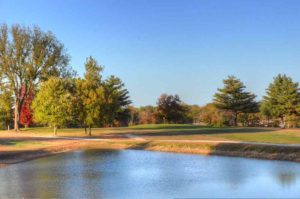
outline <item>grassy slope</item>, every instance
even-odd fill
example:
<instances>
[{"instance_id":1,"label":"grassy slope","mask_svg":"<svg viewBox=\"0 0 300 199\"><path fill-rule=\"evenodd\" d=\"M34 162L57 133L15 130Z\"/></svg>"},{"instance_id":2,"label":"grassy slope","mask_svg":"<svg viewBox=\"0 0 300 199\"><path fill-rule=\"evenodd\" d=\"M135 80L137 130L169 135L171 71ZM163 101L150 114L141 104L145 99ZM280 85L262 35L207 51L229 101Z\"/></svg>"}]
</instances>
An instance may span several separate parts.
<instances>
[{"instance_id":1,"label":"grassy slope","mask_svg":"<svg viewBox=\"0 0 300 199\"><path fill-rule=\"evenodd\" d=\"M122 137L126 134L134 134L145 138L148 140L187 140L230 140L252 142L283 143L286 144L300 144L300 129L291 129L263 128L214 128L191 125L180 125L176 124L168 125L164 125L160 124L156 125L152 124L153 125L140 125L122 128L97 128L92 130L93 136L109 137L114 136L118 136ZM39 136L37 135L52 135L52 129L48 128L30 128L28 129L23 129L21 133L24 134ZM58 133L61 136L86 136L84 133L84 129L60 129ZM3 133L4 135L9 133Z\"/></svg>"},{"instance_id":2,"label":"grassy slope","mask_svg":"<svg viewBox=\"0 0 300 199\"><path fill-rule=\"evenodd\" d=\"M141 129L156 129L160 131L146 134L145 137L148 138L155 137L155 139L179 139L177 140L186 139L196 140L199 139L209 139L207 140L216 139L233 140L237 141L254 142L278 143L291 144L300 144L300 129L288 129L266 128L209 128L200 126L186 125L151 125L149 126L146 125L142 126L131 127L134 129L136 128Z\"/></svg>"}]
</instances>

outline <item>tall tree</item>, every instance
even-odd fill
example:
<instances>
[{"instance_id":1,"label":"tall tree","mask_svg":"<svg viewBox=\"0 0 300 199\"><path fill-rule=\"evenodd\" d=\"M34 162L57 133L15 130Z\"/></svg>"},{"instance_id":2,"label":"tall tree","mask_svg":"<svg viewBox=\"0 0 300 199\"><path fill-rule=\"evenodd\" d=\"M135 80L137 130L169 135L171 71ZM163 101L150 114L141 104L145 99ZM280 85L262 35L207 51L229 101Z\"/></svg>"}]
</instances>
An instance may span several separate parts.
<instances>
[{"instance_id":1,"label":"tall tree","mask_svg":"<svg viewBox=\"0 0 300 199\"><path fill-rule=\"evenodd\" d=\"M78 88L77 89L78 95L80 96L82 103L82 111L81 115L82 121L84 124L86 135L87 133L87 126L89 129L89 133L88 133L91 137L91 127L97 123L99 121L101 106L103 102L103 89L101 81L101 72L103 71L103 67L97 63L97 62L94 58L90 57L86 59L85 68L86 71L83 80L79 80L77 83Z\"/></svg>"},{"instance_id":2,"label":"tall tree","mask_svg":"<svg viewBox=\"0 0 300 199\"><path fill-rule=\"evenodd\" d=\"M227 79L223 80L224 86L223 88L219 89L218 88L218 93L215 94L214 98L214 102L218 109L226 110L230 111L235 115L234 120L234 125L237 126L237 121L239 112L240 113L246 113L257 112L258 110L258 104L255 100L256 96L254 94L245 91L245 86L240 80L233 76L229 76Z\"/></svg>"},{"instance_id":3,"label":"tall tree","mask_svg":"<svg viewBox=\"0 0 300 199\"><path fill-rule=\"evenodd\" d=\"M284 126L289 126L288 121L292 119L299 114L300 110L300 92L298 83L293 82L292 78L280 74L275 77L273 82L269 86L266 91L266 95L264 96L262 101L261 110L263 114L268 116L280 118Z\"/></svg>"},{"instance_id":4,"label":"tall tree","mask_svg":"<svg viewBox=\"0 0 300 199\"><path fill-rule=\"evenodd\" d=\"M72 82L67 79L63 79L52 77L47 81L41 84L41 87L32 103L32 107L34 111L34 121L51 126L54 130L54 135L58 134L57 133L57 128L62 126L72 119L73 103L72 105L73 99L73 87Z\"/></svg>"},{"instance_id":5,"label":"tall tree","mask_svg":"<svg viewBox=\"0 0 300 199\"><path fill-rule=\"evenodd\" d=\"M70 75L70 71L67 66L69 60L68 56L65 52L63 44L61 44L51 32L44 32L39 29L41 28L35 27L31 28L18 25L14 25L10 28L5 24L0 26L0 74L1 74L5 84L9 86L14 95L14 104L15 110L14 115L14 126L15 130L19 130L20 117L20 113L22 109L24 101L28 94L28 92L38 85L42 81L47 79L51 76L59 76L61 77ZM22 87L24 93L22 96Z\"/></svg>"},{"instance_id":6,"label":"tall tree","mask_svg":"<svg viewBox=\"0 0 300 199\"><path fill-rule=\"evenodd\" d=\"M125 124L129 121L130 116L130 112L128 109L128 107L131 103L129 92L125 87L124 83L122 82L120 78L113 76L109 76L105 81L103 85L104 87L104 102L102 110L103 110L102 119L105 125L112 126L116 124L120 125Z\"/></svg>"},{"instance_id":7,"label":"tall tree","mask_svg":"<svg viewBox=\"0 0 300 199\"><path fill-rule=\"evenodd\" d=\"M159 98L157 104L157 117L161 119L163 122L164 123L178 123L183 122L185 113L185 110L183 104L178 95L172 95L162 94Z\"/></svg>"}]
</instances>

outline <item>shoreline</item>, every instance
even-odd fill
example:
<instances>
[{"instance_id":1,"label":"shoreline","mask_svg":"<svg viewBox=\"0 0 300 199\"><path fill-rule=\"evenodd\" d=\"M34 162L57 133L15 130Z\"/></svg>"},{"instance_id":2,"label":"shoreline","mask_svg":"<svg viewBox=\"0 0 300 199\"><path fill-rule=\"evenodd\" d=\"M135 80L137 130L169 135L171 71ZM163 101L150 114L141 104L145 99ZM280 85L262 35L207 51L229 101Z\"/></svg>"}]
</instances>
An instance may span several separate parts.
<instances>
[{"instance_id":1,"label":"shoreline","mask_svg":"<svg viewBox=\"0 0 300 199\"><path fill-rule=\"evenodd\" d=\"M209 143L197 143L189 142L191 143L176 141L172 142L160 141L148 141L126 140L92 141L94 140L72 140L72 142L57 146L53 146L31 150L24 150L9 152L11 151L4 151L0 152L0 161L1 159L0 167L3 167L36 159L76 150L95 149L109 149L118 150L122 149L124 150L129 149L153 151L167 152L187 154L212 155L216 155L232 157L237 157L252 158L270 160L280 160L285 161L300 162L300 147L290 146L276 146L262 145L247 143L223 143L219 144Z\"/></svg>"},{"instance_id":2,"label":"shoreline","mask_svg":"<svg viewBox=\"0 0 300 199\"><path fill-rule=\"evenodd\" d=\"M156 142L142 143L131 148L142 150L157 151L166 152L194 154L208 155L216 155L234 157L254 158L258 159L273 160L289 161L296 162L300 162L300 147L290 146L277 146L259 145L253 144L235 143L217 144L205 143L207 144L191 143L183 143L179 142L169 143L161 141Z\"/></svg>"},{"instance_id":3,"label":"shoreline","mask_svg":"<svg viewBox=\"0 0 300 199\"><path fill-rule=\"evenodd\" d=\"M50 156L58 154L77 150L92 149L122 149L122 146L116 145L118 144L109 145L106 143L101 143L101 145L95 143L96 141L87 141L75 140L77 141L71 140L67 140L72 142L69 143L56 146L51 146L34 149L28 150L6 151L1 151L0 154L0 168L3 167L28 161L36 159Z\"/></svg>"}]
</instances>

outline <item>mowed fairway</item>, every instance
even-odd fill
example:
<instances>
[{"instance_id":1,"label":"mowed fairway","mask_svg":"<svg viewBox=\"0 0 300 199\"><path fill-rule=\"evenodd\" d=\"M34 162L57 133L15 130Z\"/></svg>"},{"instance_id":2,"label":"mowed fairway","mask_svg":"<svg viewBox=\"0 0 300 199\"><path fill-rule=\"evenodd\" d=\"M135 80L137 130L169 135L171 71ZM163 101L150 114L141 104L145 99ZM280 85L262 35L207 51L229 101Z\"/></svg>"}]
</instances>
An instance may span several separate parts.
<instances>
[{"instance_id":1,"label":"mowed fairway","mask_svg":"<svg viewBox=\"0 0 300 199\"><path fill-rule=\"evenodd\" d=\"M284 144L300 144L300 129L290 129L268 128L239 127L237 128L212 128L200 126L188 125L152 125L148 126L147 125L143 126L137 126L132 128L141 130L134 133L148 139L160 139L167 140L165 139L180 140L229 140L249 142L281 143ZM149 132L146 131L149 130Z\"/></svg>"},{"instance_id":2,"label":"mowed fairway","mask_svg":"<svg viewBox=\"0 0 300 199\"><path fill-rule=\"evenodd\" d=\"M268 128L241 127L233 128L215 128L193 125L176 125L172 124L164 125L154 125L141 125L119 128L98 128L92 129L92 137L108 139L125 139L131 136L142 138L149 141L154 140L214 140L218 141L223 140L228 140L248 142L258 142L282 144L300 144L300 129L290 129ZM48 128L31 128L25 129L18 133L3 131L0 136L52 136L52 129ZM71 137L89 137L84 133L84 129L59 129L58 136Z\"/></svg>"}]
</instances>

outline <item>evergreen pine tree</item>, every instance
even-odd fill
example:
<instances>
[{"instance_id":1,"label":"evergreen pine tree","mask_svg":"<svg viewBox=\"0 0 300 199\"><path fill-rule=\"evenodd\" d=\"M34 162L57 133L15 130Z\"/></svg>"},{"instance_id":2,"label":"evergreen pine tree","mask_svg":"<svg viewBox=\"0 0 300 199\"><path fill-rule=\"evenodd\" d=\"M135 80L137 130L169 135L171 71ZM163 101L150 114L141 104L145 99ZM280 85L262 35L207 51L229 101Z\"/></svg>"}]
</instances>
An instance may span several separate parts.
<instances>
[{"instance_id":1,"label":"evergreen pine tree","mask_svg":"<svg viewBox=\"0 0 300 199\"><path fill-rule=\"evenodd\" d=\"M244 91L246 87L245 86L240 80L233 76L229 76L228 79L223 80L224 86L223 88L219 89L218 88L218 93L215 94L214 99L214 103L218 109L226 110L231 111L234 115L234 125L237 126L237 122L238 114L241 113L247 113L256 112L258 108L258 104L255 100L256 96L253 94L249 92Z\"/></svg>"},{"instance_id":2,"label":"evergreen pine tree","mask_svg":"<svg viewBox=\"0 0 300 199\"><path fill-rule=\"evenodd\" d=\"M294 82L291 78L284 75L279 74L269 86L266 91L266 95L263 98L261 109L262 113L266 115L270 116L274 118L280 118L284 126L288 125L289 126L286 122L295 117L299 113L300 109L300 99L299 84Z\"/></svg>"}]
</instances>

